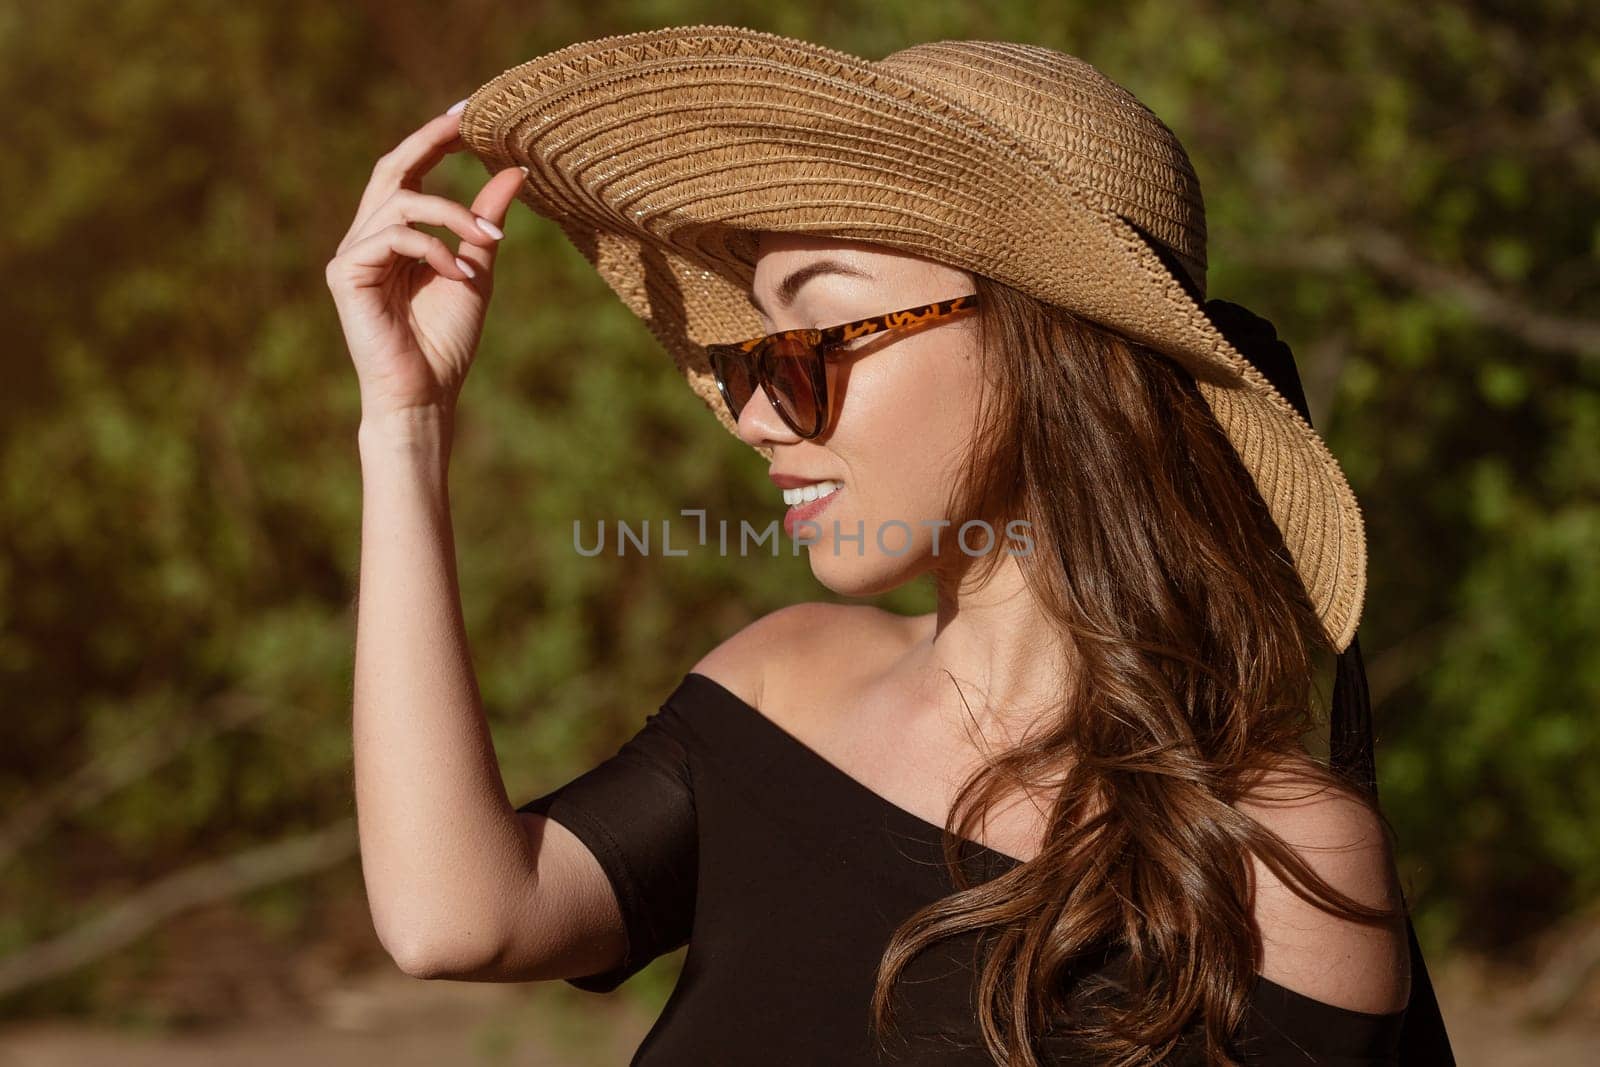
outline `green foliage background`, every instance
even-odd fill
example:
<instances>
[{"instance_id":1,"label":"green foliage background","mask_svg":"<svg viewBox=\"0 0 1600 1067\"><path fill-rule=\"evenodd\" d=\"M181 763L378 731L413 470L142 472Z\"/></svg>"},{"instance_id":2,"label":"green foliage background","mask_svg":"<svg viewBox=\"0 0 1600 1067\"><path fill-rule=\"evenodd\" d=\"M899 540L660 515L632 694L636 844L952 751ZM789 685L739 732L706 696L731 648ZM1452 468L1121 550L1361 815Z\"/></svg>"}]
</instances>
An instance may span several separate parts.
<instances>
[{"instance_id":1,"label":"green foliage background","mask_svg":"<svg viewBox=\"0 0 1600 1067\"><path fill-rule=\"evenodd\" d=\"M349 704L360 499L355 382L323 275L378 155L499 70L579 39L692 22L751 25L875 58L923 39L984 38L1037 42L1084 57L1133 90L1179 133L1201 173L1211 226L1211 291L1270 317L1297 352L1314 415L1364 503L1373 560L1361 635L1374 689L1381 796L1401 835L1401 862L1428 952L1509 953L1600 898L1600 656L1600 372L1600 211L1600 30L1587 3L1193 2L990 4L921 0L783 5L646 0L584 3L63 2L0 11L0 76L6 87L1 309L8 332L0 407L0 808L11 814L0 913L0 971L157 880L191 865L338 825L352 816ZM482 352L464 392L451 487L467 626L508 792L519 803L610 754L704 651L748 620L795 600L827 598L802 559L576 558L570 523L607 516L659 520L690 504L762 526L775 515L762 461L717 426L646 333L552 225L514 204ZM13 993L12 1013L108 1006L103 977L164 952L164 922L123 948ZM353 844L337 864L247 896L262 922L292 943L329 894L360 895ZM464 154L445 161L425 188L467 202L488 175ZM927 610L925 588L883 599L895 610ZM116 772L128 752L147 752L147 773Z\"/></svg>"}]
</instances>

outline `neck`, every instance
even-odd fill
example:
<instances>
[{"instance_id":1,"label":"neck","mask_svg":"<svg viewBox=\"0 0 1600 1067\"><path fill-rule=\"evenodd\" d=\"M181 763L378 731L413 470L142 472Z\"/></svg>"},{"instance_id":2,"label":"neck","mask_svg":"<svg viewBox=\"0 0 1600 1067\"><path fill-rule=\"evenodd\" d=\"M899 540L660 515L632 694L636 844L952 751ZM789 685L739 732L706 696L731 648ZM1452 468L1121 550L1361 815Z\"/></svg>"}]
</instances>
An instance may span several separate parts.
<instances>
[{"instance_id":1,"label":"neck","mask_svg":"<svg viewBox=\"0 0 1600 1067\"><path fill-rule=\"evenodd\" d=\"M1057 714L1071 678L1071 662L1060 645L1060 635L1032 594L1015 559L1007 556L980 587L964 577L937 577L937 611L920 619L920 635L894 668L923 705L937 708L956 725L977 723L990 744L1010 744L1042 717Z\"/></svg>"}]
</instances>

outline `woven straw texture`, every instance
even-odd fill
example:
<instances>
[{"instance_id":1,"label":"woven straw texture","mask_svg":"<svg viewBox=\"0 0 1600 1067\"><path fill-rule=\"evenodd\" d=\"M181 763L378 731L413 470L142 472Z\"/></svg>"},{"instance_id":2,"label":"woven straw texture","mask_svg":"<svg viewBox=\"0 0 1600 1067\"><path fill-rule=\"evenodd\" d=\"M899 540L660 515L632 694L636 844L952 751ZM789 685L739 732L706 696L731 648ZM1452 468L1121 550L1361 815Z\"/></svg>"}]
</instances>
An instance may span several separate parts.
<instances>
[{"instance_id":1,"label":"woven straw texture","mask_svg":"<svg viewBox=\"0 0 1600 1067\"><path fill-rule=\"evenodd\" d=\"M491 174L519 163L531 169L518 198L559 227L666 349L688 383L729 432L738 432L721 401L702 346L761 335L762 319L750 301L757 231L774 230L874 242L995 278L1037 298L1064 306L1168 355L1188 370L1250 473L1280 530L1330 642L1341 652L1356 631L1366 586L1366 547L1360 507L1336 459L1291 404L1222 336L1149 243L1160 243L1204 299L1206 234L1200 185L1177 137L1133 96L1080 59L1043 47L1005 42L945 41L915 45L874 62L808 42L735 26L685 26L579 42L509 69L474 91L460 116L462 138Z\"/></svg>"}]
</instances>

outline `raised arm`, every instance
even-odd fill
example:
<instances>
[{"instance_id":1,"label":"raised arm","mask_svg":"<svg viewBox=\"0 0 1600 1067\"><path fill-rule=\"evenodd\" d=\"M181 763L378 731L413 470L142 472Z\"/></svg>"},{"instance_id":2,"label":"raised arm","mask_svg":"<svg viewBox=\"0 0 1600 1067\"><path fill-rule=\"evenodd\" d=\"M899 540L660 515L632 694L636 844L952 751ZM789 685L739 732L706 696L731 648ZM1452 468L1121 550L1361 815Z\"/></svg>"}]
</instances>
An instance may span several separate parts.
<instances>
[{"instance_id":1,"label":"raised arm","mask_svg":"<svg viewBox=\"0 0 1600 1067\"><path fill-rule=\"evenodd\" d=\"M467 975L509 963L518 978L552 978L590 972L620 957L621 927L609 886L591 854L565 828L514 812L504 788L473 670L460 607L447 485L453 414L460 387L474 355L489 298L498 228L523 175L512 167L489 179L471 207L419 192L421 178L445 155L462 147L454 114L433 118L378 161L349 231L325 271L361 387L360 455L363 501L353 700L355 789L360 852L374 925L381 942L404 971L426 977ZM457 255L438 238L411 227L414 221L447 227L462 238Z\"/></svg>"}]
</instances>

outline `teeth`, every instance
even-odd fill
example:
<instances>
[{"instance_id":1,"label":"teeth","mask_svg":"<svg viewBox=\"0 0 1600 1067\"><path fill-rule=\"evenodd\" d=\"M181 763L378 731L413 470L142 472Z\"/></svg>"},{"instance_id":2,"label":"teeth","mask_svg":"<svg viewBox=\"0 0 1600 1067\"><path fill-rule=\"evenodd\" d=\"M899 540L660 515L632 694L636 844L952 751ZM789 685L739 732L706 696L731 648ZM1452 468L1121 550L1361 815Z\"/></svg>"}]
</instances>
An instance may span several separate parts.
<instances>
[{"instance_id":1,"label":"teeth","mask_svg":"<svg viewBox=\"0 0 1600 1067\"><path fill-rule=\"evenodd\" d=\"M783 498L786 505L793 506L798 504L807 503L828 495L843 487L843 483L836 480L825 480L802 487L783 490Z\"/></svg>"}]
</instances>

